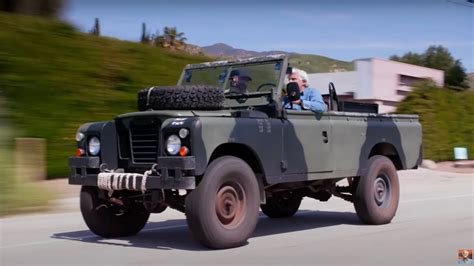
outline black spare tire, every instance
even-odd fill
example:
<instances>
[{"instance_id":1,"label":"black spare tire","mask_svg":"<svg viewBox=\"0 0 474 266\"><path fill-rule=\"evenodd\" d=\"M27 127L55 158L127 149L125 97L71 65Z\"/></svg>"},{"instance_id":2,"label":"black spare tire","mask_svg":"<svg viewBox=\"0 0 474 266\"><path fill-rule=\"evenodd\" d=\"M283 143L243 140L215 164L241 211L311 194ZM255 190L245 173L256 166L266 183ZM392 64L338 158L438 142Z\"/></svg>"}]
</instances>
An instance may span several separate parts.
<instances>
[{"instance_id":1,"label":"black spare tire","mask_svg":"<svg viewBox=\"0 0 474 266\"><path fill-rule=\"evenodd\" d=\"M184 86L154 87L141 90L138 94L138 107L139 111L151 110L218 110L223 108L224 96L224 92L222 88L198 85L182 85Z\"/></svg>"}]
</instances>

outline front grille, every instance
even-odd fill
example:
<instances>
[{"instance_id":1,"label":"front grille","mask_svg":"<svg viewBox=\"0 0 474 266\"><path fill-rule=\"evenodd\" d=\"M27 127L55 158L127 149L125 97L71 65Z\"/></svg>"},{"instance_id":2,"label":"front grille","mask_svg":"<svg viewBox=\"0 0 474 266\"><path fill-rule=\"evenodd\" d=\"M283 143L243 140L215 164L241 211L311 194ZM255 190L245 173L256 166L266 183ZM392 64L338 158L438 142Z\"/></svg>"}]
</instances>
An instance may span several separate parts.
<instances>
[{"instance_id":1,"label":"front grille","mask_svg":"<svg viewBox=\"0 0 474 266\"><path fill-rule=\"evenodd\" d=\"M130 127L130 140L132 155L132 159L134 163L155 163L157 159L158 153L158 142L159 144L158 128L154 125L135 125L131 124Z\"/></svg>"}]
</instances>

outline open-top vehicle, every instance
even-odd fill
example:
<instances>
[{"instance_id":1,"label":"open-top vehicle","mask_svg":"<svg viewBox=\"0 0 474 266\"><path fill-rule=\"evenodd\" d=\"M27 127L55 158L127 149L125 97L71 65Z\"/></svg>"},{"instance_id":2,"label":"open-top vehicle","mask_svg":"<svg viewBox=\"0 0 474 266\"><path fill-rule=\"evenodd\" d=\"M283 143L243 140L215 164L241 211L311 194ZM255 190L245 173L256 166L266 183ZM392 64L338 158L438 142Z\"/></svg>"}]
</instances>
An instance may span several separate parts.
<instances>
[{"instance_id":1,"label":"open-top vehicle","mask_svg":"<svg viewBox=\"0 0 474 266\"><path fill-rule=\"evenodd\" d=\"M138 112L119 115L111 121L84 124L78 130L76 138L78 147L77 156L69 158L70 171L69 184L82 185L80 200L83 217L91 231L103 237L116 237L136 234L144 227L150 214L162 212L168 207L184 212L190 229L197 240L211 248L226 248L244 245L256 227L260 207L263 213L272 218L289 217L296 213L304 196L326 202L332 195L353 202L358 216L365 224L388 224L396 213L399 196L399 185L397 170L417 168L421 158L421 128L417 115L378 114L375 105L338 101L333 86L327 96L329 112L315 113L308 110L284 110L281 98L285 95L287 74L292 72L285 55L263 57L189 65L185 67L177 86L144 88L138 95ZM252 76L245 92L237 93L230 91L229 77L233 71L243 69ZM336 183L346 178L349 185L340 186Z\"/></svg>"}]
</instances>

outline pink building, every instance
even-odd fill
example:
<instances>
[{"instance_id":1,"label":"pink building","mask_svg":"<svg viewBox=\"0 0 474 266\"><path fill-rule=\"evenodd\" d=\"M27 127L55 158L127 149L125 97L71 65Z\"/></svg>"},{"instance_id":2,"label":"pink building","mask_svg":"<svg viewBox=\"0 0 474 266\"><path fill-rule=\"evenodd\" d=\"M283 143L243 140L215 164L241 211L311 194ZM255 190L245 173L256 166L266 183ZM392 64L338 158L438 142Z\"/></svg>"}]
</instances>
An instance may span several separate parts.
<instances>
[{"instance_id":1,"label":"pink building","mask_svg":"<svg viewBox=\"0 0 474 266\"><path fill-rule=\"evenodd\" d=\"M414 82L426 79L431 79L441 88L444 84L444 71L388 60L374 58L354 60L355 71L326 73L320 73L308 74L310 87L319 89L323 94L327 93L328 83L334 82L338 94L343 99L348 99L356 101L374 103L379 104L379 113L395 112L397 104L411 91L411 86Z\"/></svg>"}]
</instances>

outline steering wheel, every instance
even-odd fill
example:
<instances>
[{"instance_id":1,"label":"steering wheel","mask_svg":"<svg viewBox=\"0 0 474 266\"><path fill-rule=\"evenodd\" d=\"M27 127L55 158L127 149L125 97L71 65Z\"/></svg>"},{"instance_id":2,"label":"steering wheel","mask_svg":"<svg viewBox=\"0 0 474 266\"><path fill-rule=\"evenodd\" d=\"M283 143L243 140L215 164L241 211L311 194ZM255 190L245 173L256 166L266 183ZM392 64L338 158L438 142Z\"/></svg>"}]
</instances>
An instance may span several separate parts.
<instances>
[{"instance_id":1,"label":"steering wheel","mask_svg":"<svg viewBox=\"0 0 474 266\"><path fill-rule=\"evenodd\" d=\"M272 83L266 83L259 85L256 90L257 92L261 90L261 88L266 87L264 86L269 86L276 87L276 84Z\"/></svg>"}]
</instances>

